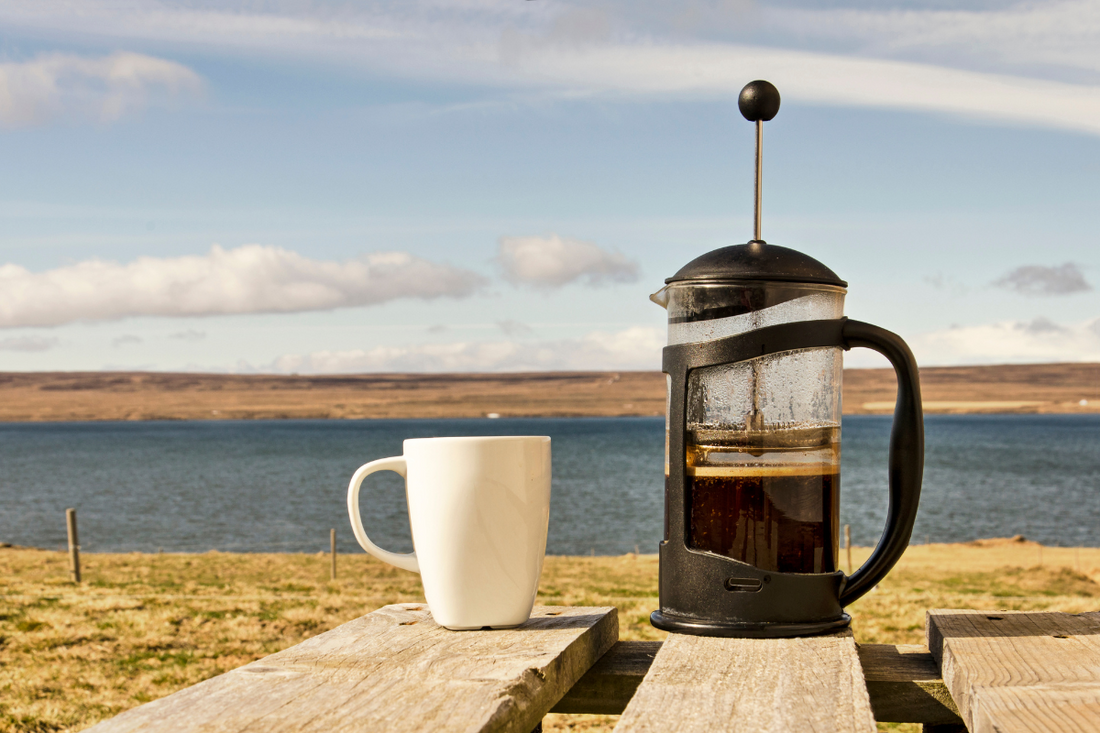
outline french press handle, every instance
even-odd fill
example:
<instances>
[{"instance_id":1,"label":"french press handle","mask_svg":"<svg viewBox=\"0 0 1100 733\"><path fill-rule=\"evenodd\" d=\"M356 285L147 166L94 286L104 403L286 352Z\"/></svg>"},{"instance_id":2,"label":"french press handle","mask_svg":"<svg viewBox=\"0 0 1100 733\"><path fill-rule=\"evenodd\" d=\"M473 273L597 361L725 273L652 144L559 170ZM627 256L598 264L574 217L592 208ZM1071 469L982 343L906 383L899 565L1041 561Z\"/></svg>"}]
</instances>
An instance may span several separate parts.
<instances>
[{"instance_id":1,"label":"french press handle","mask_svg":"<svg viewBox=\"0 0 1100 733\"><path fill-rule=\"evenodd\" d=\"M842 337L846 351L855 347L870 348L885 356L892 364L897 377L897 393L889 450L889 499L885 530L871 556L856 572L846 578L839 599L841 607L846 606L866 594L882 580L901 557L909 544L918 508L922 481L924 457L924 433L918 369L912 353L904 341L894 333L870 324L847 319L842 328Z\"/></svg>"}]
</instances>

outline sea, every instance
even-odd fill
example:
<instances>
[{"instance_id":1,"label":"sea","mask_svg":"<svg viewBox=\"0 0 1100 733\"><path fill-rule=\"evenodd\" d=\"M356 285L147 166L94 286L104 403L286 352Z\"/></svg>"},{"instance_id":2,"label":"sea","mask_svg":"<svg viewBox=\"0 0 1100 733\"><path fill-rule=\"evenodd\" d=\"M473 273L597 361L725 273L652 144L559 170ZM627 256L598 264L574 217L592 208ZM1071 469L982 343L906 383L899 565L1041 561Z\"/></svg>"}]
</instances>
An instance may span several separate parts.
<instances>
[{"instance_id":1,"label":"sea","mask_svg":"<svg viewBox=\"0 0 1100 733\"><path fill-rule=\"evenodd\" d=\"M330 421L326 420L0 423L0 542L52 549L66 546L65 508L76 508L83 552L327 552L330 528L336 528L339 552L358 552L346 512L347 481L359 464L400 453L405 438L472 435L548 435L552 437L553 476L548 553L564 555L613 555L656 552L662 534L664 422L661 418L505 418ZM922 498L912 543L939 543L1018 535L1053 546L1100 546L1100 415L926 415L926 452ZM845 416L842 431L841 524L850 524L853 545L873 545L882 533L887 504L887 462L890 416ZM380 546L403 553L412 549L402 480L392 473L372 475L361 500L368 532Z\"/></svg>"}]
</instances>

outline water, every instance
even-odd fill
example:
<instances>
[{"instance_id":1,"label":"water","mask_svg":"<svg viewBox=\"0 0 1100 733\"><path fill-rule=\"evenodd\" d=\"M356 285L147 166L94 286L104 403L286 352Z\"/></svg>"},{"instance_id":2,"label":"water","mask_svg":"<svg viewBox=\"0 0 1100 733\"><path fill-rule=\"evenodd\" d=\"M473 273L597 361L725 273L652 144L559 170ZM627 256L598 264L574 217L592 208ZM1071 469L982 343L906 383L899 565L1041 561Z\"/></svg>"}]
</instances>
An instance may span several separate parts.
<instances>
[{"instance_id":1,"label":"water","mask_svg":"<svg viewBox=\"0 0 1100 733\"><path fill-rule=\"evenodd\" d=\"M926 415L926 451L922 499L912 542L954 542L1021 534L1029 539L1056 546L1100 546L1100 415ZM842 521L852 525L853 544L871 545L881 533L885 515L886 460L891 420L888 416L845 416L842 441Z\"/></svg>"},{"instance_id":2,"label":"water","mask_svg":"<svg viewBox=\"0 0 1100 733\"><path fill-rule=\"evenodd\" d=\"M663 527L663 420L658 418L535 418L518 419L0 424L0 542L51 548L66 544L64 508L77 507L82 549L93 552L168 551L315 552L328 549L328 528L336 527L341 552L357 551L346 516L346 483L357 466L376 458L400 454L403 438L445 435L546 434L553 438L554 479L548 552L555 554L620 554L634 551L655 552ZM926 419L926 463L924 491L913 542L947 542L1020 534L1050 545L1100 546L1100 415L930 416ZM842 523L851 523L854 544L871 545L882 531L886 505L886 461L890 417L850 416L844 418L842 462ZM400 553L412 550L401 480L385 472L369 478L362 505L367 529L378 544Z\"/></svg>"}]
</instances>

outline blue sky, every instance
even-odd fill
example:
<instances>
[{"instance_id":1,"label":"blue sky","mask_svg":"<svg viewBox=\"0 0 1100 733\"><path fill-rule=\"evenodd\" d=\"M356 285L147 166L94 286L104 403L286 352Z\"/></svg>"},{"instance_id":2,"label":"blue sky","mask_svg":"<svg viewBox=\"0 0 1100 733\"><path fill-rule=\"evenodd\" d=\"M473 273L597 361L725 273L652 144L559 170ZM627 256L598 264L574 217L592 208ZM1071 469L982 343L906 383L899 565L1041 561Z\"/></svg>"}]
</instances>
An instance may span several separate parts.
<instances>
[{"instance_id":1,"label":"blue sky","mask_svg":"<svg viewBox=\"0 0 1100 733\"><path fill-rule=\"evenodd\" d=\"M764 237L818 257L850 283L846 313L901 333L925 365L1100 360L1100 272L1100 8L1089 2L564 2L533 0L335 4L312 2L69 4L46 1L0 4L0 370L159 369L255 372L470 371L658 368L666 315L646 297L695 255L751 238L753 127L736 112L736 93L750 79L769 78L784 95L781 112L765 129ZM849 366L879 365L873 355L852 353Z\"/></svg>"}]
</instances>

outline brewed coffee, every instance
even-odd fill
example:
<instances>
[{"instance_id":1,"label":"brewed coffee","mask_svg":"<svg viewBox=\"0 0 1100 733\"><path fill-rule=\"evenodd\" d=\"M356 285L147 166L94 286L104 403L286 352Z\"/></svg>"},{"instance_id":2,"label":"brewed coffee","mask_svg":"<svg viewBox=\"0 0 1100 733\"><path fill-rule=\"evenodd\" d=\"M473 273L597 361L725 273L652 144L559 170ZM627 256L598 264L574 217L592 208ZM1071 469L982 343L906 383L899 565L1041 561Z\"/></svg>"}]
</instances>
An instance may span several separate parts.
<instances>
[{"instance_id":1,"label":"brewed coffee","mask_svg":"<svg viewBox=\"0 0 1100 733\"><path fill-rule=\"evenodd\" d=\"M768 570L793 573L828 573L837 570L839 509L839 458L834 429L771 433L767 445L747 445L739 439L716 445L713 432L707 444L689 446L686 485L689 512L688 547L722 555Z\"/></svg>"},{"instance_id":2,"label":"brewed coffee","mask_svg":"<svg viewBox=\"0 0 1100 733\"><path fill-rule=\"evenodd\" d=\"M689 470L687 488L690 498L689 547L727 556L767 570L795 573L826 573L836 571L839 473L797 473L784 466L767 473L762 471L753 475L721 475Z\"/></svg>"}]
</instances>

